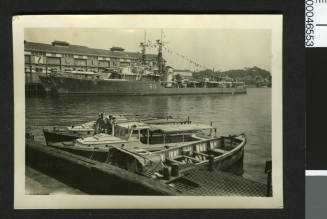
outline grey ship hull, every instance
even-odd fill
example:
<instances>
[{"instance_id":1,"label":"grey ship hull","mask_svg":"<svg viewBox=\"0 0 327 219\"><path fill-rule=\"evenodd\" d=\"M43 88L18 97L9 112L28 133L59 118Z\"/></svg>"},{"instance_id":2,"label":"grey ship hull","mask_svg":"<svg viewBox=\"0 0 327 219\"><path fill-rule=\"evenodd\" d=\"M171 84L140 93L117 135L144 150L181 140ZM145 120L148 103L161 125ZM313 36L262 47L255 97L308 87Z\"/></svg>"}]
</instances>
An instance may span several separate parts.
<instances>
[{"instance_id":1,"label":"grey ship hull","mask_svg":"<svg viewBox=\"0 0 327 219\"><path fill-rule=\"evenodd\" d=\"M82 79L66 77L46 76L40 76L40 80L46 91L49 92L61 95L68 94L97 94L120 95L176 95L199 94L246 94L246 88L221 88L223 87L215 88L167 88L162 86L160 82L152 81L139 81L135 80L131 81L127 80L117 80L87 79Z\"/></svg>"}]
</instances>

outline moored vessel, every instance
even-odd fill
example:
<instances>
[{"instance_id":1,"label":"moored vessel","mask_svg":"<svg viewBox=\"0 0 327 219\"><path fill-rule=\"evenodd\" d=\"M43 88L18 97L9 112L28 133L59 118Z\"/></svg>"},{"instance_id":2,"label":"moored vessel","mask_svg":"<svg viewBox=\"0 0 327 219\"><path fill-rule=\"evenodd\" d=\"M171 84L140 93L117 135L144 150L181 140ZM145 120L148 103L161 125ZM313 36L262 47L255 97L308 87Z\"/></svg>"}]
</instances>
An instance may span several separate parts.
<instances>
[{"instance_id":1,"label":"moored vessel","mask_svg":"<svg viewBox=\"0 0 327 219\"><path fill-rule=\"evenodd\" d=\"M162 163L171 163L180 164L183 168L185 164L200 165L212 162L212 166L216 166L219 169L226 169L241 159L243 159L244 149L246 142L246 138L244 134L236 136L223 136L218 138L216 135L216 129L208 125L196 124L169 124L153 125L140 122L127 122L118 124L113 127L112 135L101 133L90 137L80 138L73 141L65 142L48 143L49 146L103 162L107 162L112 155L112 151L119 151L141 157L154 156L159 156Z\"/></svg>"},{"instance_id":2,"label":"moored vessel","mask_svg":"<svg viewBox=\"0 0 327 219\"><path fill-rule=\"evenodd\" d=\"M142 59L140 63L129 64L126 66L108 66L100 72L95 72L83 70L78 70L53 69L45 74L39 76L40 81L47 92L58 95L71 94L94 94L117 95L175 95L198 94L246 94L246 87L244 82L235 80L227 81L216 78L204 78L200 80L196 80L192 74L191 78L183 78L179 75L174 74L172 66L167 66L162 53L164 43L162 39L156 41L156 46L158 50L157 60L151 64L147 63L145 51L147 46L145 42L141 43L142 51Z\"/></svg>"},{"instance_id":3,"label":"moored vessel","mask_svg":"<svg viewBox=\"0 0 327 219\"><path fill-rule=\"evenodd\" d=\"M43 129L43 132L45 139L46 144L67 141L72 141L76 139L91 136L101 132L111 133L111 129L103 129L100 131L98 130L97 121L91 121L78 125L73 125L64 127L60 126L55 126L48 128ZM191 122L189 116L187 119L179 118L173 118L172 116L162 117L143 117L139 115L114 114L113 114L106 116L101 120L116 124L120 123L136 121L154 125L155 124L185 124Z\"/></svg>"},{"instance_id":4,"label":"moored vessel","mask_svg":"<svg viewBox=\"0 0 327 219\"><path fill-rule=\"evenodd\" d=\"M186 83L182 86L177 82L170 82L171 84L175 84L175 86L167 86L168 82L145 80L108 79L101 78L96 74L89 78L79 78L74 75L71 75L63 73L54 75L51 74L40 76L39 77L46 91L51 93L60 95L69 94L94 94L117 95L170 95L215 94L246 94L246 88L243 82L236 82L232 83L228 82L218 82L214 81L198 82L196 83L192 82ZM82 71L79 75L83 75ZM88 73L87 76L91 76Z\"/></svg>"}]
</instances>

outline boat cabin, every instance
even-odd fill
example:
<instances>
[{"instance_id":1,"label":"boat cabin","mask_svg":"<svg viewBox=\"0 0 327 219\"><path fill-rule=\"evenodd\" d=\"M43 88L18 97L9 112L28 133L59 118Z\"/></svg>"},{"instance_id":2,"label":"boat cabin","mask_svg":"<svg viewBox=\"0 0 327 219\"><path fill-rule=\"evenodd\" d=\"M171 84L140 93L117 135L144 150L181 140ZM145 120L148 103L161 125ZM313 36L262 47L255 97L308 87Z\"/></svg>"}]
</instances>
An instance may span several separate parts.
<instances>
[{"instance_id":1,"label":"boat cabin","mask_svg":"<svg viewBox=\"0 0 327 219\"><path fill-rule=\"evenodd\" d=\"M154 124L146 124L142 122L129 122L125 123L120 123L115 126L114 136L126 139L128 141L133 141L137 140L144 144L160 144L164 145L174 143L181 143L201 140L211 138L216 136L216 129L211 126L207 125L200 124L180 123Z\"/></svg>"}]
</instances>

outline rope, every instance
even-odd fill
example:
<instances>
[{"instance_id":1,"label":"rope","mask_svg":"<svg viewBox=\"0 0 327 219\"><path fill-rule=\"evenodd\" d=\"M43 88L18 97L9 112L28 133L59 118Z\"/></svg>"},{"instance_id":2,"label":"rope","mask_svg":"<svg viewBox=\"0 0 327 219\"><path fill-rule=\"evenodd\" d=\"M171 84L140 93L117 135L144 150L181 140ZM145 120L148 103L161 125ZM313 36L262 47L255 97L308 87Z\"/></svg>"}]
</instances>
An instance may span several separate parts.
<instances>
[{"instance_id":1,"label":"rope","mask_svg":"<svg viewBox=\"0 0 327 219\"><path fill-rule=\"evenodd\" d=\"M108 150L106 161L105 159L105 163L108 163L109 161L110 154Z\"/></svg>"}]
</instances>

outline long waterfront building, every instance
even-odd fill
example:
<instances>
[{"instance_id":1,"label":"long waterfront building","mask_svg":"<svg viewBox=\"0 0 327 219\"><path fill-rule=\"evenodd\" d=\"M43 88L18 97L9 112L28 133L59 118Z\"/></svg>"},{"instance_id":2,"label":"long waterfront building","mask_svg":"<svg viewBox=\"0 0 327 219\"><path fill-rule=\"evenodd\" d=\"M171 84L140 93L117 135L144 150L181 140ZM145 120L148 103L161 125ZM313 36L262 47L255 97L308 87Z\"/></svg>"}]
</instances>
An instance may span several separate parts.
<instances>
[{"instance_id":1,"label":"long waterfront building","mask_svg":"<svg viewBox=\"0 0 327 219\"><path fill-rule=\"evenodd\" d=\"M72 45L67 42L61 41L54 41L50 44L32 42L24 41L25 66L26 84L31 84L40 83L38 78L39 74L56 71L87 71L99 73L104 72L109 68L122 67L133 67L142 64L144 58L140 52L128 52L120 47L113 47L109 49L97 49L79 45ZM158 60L158 56L154 54L145 54L145 64L151 67L156 68Z\"/></svg>"}]
</instances>

